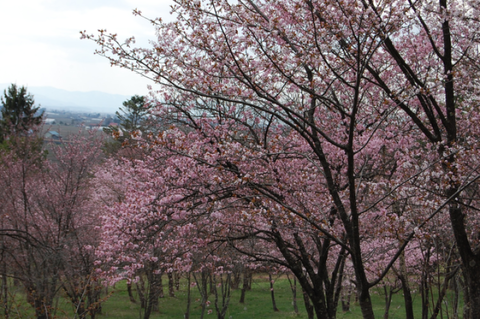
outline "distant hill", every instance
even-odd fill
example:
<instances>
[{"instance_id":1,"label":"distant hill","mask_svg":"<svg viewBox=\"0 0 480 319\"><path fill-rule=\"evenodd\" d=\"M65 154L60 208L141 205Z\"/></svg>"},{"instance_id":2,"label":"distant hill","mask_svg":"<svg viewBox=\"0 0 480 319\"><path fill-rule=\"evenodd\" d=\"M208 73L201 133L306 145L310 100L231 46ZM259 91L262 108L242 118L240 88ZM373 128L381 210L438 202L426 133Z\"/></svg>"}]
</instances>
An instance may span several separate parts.
<instances>
[{"instance_id":1,"label":"distant hill","mask_svg":"<svg viewBox=\"0 0 480 319\"><path fill-rule=\"evenodd\" d=\"M81 112L114 113L121 107L123 102L131 97L129 96L105 93L97 91L85 92L70 91L49 87L33 87L27 86L28 92L34 96L35 104L47 109L59 109L68 111ZM3 96L3 91L11 84L0 84L1 95ZM23 84L17 83L19 86Z\"/></svg>"}]
</instances>

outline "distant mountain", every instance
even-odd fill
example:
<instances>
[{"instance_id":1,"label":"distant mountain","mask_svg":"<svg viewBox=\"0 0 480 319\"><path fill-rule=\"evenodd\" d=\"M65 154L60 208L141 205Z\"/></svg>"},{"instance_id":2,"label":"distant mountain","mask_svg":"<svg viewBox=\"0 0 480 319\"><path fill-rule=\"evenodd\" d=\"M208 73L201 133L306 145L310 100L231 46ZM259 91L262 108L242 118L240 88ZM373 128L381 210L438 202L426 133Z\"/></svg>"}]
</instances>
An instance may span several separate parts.
<instances>
[{"instance_id":1,"label":"distant mountain","mask_svg":"<svg viewBox=\"0 0 480 319\"><path fill-rule=\"evenodd\" d=\"M70 91L49 87L33 87L27 86L28 92L34 96L35 104L47 109L59 109L68 111L83 112L114 113L121 107L123 102L131 97L129 96L114 94L112 94L96 91L86 92ZM0 84L1 95L3 96L3 91L11 85L9 84Z\"/></svg>"}]
</instances>

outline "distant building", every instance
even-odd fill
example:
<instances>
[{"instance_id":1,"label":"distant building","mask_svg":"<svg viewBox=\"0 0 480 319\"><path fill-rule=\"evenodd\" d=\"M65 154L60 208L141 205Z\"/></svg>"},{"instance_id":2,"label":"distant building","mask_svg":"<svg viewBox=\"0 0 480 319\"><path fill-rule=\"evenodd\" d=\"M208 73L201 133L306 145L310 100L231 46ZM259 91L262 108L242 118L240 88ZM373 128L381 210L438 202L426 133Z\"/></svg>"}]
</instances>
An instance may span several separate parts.
<instances>
[{"instance_id":1,"label":"distant building","mask_svg":"<svg viewBox=\"0 0 480 319\"><path fill-rule=\"evenodd\" d=\"M55 124L55 119L48 118L46 119L45 120L45 124L52 125L50 124Z\"/></svg>"},{"instance_id":2,"label":"distant building","mask_svg":"<svg viewBox=\"0 0 480 319\"><path fill-rule=\"evenodd\" d=\"M58 140L62 138L60 134L58 132L54 131L49 131L45 134L45 138L50 139L54 139Z\"/></svg>"}]
</instances>

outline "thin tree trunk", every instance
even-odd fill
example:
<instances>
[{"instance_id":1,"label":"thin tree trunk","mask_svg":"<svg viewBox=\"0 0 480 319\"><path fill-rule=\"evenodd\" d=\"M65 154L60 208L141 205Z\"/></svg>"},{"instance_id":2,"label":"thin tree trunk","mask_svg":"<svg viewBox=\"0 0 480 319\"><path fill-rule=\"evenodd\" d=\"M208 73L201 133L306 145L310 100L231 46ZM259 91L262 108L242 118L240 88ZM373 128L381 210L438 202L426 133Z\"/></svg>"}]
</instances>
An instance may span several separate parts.
<instances>
[{"instance_id":1,"label":"thin tree trunk","mask_svg":"<svg viewBox=\"0 0 480 319\"><path fill-rule=\"evenodd\" d=\"M459 278L458 274L456 275L455 276L453 282L454 297L453 304L453 319L458 319L459 301L460 290L459 287Z\"/></svg>"},{"instance_id":2,"label":"thin tree trunk","mask_svg":"<svg viewBox=\"0 0 480 319\"><path fill-rule=\"evenodd\" d=\"M240 284L242 271L241 271L243 267L240 267L238 266L234 268L232 281L231 284L231 289L235 290L239 288Z\"/></svg>"},{"instance_id":3,"label":"thin tree trunk","mask_svg":"<svg viewBox=\"0 0 480 319\"><path fill-rule=\"evenodd\" d=\"M201 282L199 282L195 273L192 273L193 276L197 285L197 288L201 297L201 312L200 319L203 319L205 313L206 303L208 299L208 279L209 273L208 275L207 271L203 270L201 274Z\"/></svg>"},{"instance_id":4,"label":"thin tree trunk","mask_svg":"<svg viewBox=\"0 0 480 319\"><path fill-rule=\"evenodd\" d=\"M184 317L184 319L189 319L190 317L191 298L191 273L189 272L187 276L187 308Z\"/></svg>"},{"instance_id":5,"label":"thin tree trunk","mask_svg":"<svg viewBox=\"0 0 480 319\"><path fill-rule=\"evenodd\" d=\"M451 272L451 273L446 275L444 279L443 285L441 285L441 289L439 288L438 298L434 308L433 309L430 319L436 319L436 318L441 310L443 300L446 294L448 286L449 286L449 282L455 275L457 271L457 269L456 269Z\"/></svg>"},{"instance_id":6,"label":"thin tree trunk","mask_svg":"<svg viewBox=\"0 0 480 319\"><path fill-rule=\"evenodd\" d=\"M174 272L175 286L176 291L179 291L180 287L180 281L181 277L179 272Z\"/></svg>"},{"instance_id":7,"label":"thin tree trunk","mask_svg":"<svg viewBox=\"0 0 480 319\"><path fill-rule=\"evenodd\" d=\"M386 285L384 285L385 303L384 319L388 319L389 317L389 311L393 294L393 290L394 289L390 288L388 290Z\"/></svg>"},{"instance_id":8,"label":"thin tree trunk","mask_svg":"<svg viewBox=\"0 0 480 319\"><path fill-rule=\"evenodd\" d=\"M249 280L248 269L245 269L243 273L243 284L242 286L240 299L239 303L244 304L245 302L245 296L249 286Z\"/></svg>"},{"instance_id":9,"label":"thin tree trunk","mask_svg":"<svg viewBox=\"0 0 480 319\"><path fill-rule=\"evenodd\" d=\"M293 276L293 285L292 282L287 272L287 278L289 281L290 286L292 293L292 305L296 314L298 314L299 310L298 312L297 295L297 281L295 276Z\"/></svg>"},{"instance_id":10,"label":"thin tree trunk","mask_svg":"<svg viewBox=\"0 0 480 319\"><path fill-rule=\"evenodd\" d=\"M137 291L141 305L141 309L145 309L146 305L145 292L145 286L144 281L142 275L139 276L139 280L136 284L137 288Z\"/></svg>"},{"instance_id":11,"label":"thin tree trunk","mask_svg":"<svg viewBox=\"0 0 480 319\"><path fill-rule=\"evenodd\" d=\"M274 290L274 285L273 287L274 282L272 278L271 274L269 274L270 287L271 295L273 310L273 311L278 312L279 312L279 310L276 305Z\"/></svg>"},{"instance_id":12,"label":"thin tree trunk","mask_svg":"<svg viewBox=\"0 0 480 319\"><path fill-rule=\"evenodd\" d=\"M5 319L9 319L9 313L10 305L9 307L8 288L8 281L6 267L6 263L4 260L2 263L2 270L1 274L2 278L1 296L2 306L3 310ZM2 256L3 258L3 253Z\"/></svg>"},{"instance_id":13,"label":"thin tree trunk","mask_svg":"<svg viewBox=\"0 0 480 319\"><path fill-rule=\"evenodd\" d=\"M134 297L132 291L132 284L131 282L127 282L127 290L130 301L130 302L135 303L136 303L136 299Z\"/></svg>"},{"instance_id":14,"label":"thin tree trunk","mask_svg":"<svg viewBox=\"0 0 480 319\"><path fill-rule=\"evenodd\" d=\"M350 304L351 296L350 289L348 294L344 294L343 293L341 302L342 304L342 311L346 312L350 311Z\"/></svg>"},{"instance_id":15,"label":"thin tree trunk","mask_svg":"<svg viewBox=\"0 0 480 319\"><path fill-rule=\"evenodd\" d=\"M100 301L101 291L101 287L97 286L95 282L93 282L90 286L88 292L88 306L90 315L90 319L95 319L96 314L101 314L102 312L102 304Z\"/></svg>"},{"instance_id":16,"label":"thin tree trunk","mask_svg":"<svg viewBox=\"0 0 480 319\"><path fill-rule=\"evenodd\" d=\"M428 317L429 301L429 287L428 282L429 270L429 266L428 266L430 258L430 248L426 251L426 255L423 269L422 270L420 286L421 293L422 307L422 319L427 319Z\"/></svg>"},{"instance_id":17,"label":"thin tree trunk","mask_svg":"<svg viewBox=\"0 0 480 319\"><path fill-rule=\"evenodd\" d=\"M214 278L215 274L211 273L209 275L209 292L210 294L214 294L215 292Z\"/></svg>"},{"instance_id":18,"label":"thin tree trunk","mask_svg":"<svg viewBox=\"0 0 480 319\"><path fill-rule=\"evenodd\" d=\"M175 297L174 286L174 281L173 274L170 272L167 273L168 278L169 294L170 297Z\"/></svg>"},{"instance_id":19,"label":"thin tree trunk","mask_svg":"<svg viewBox=\"0 0 480 319\"><path fill-rule=\"evenodd\" d=\"M220 281L220 285L221 286L217 287L215 279L213 280L215 289L215 307L217 314L217 319L224 319L227 311L230 299L231 287L231 274L227 274L225 282L223 280L223 276L219 274ZM218 287L220 290L221 296L221 304L219 307L219 300Z\"/></svg>"},{"instance_id":20,"label":"thin tree trunk","mask_svg":"<svg viewBox=\"0 0 480 319\"><path fill-rule=\"evenodd\" d=\"M163 283L163 273L161 277L160 275L158 279L159 280L158 287L158 294L159 298L163 298L165 297Z\"/></svg>"}]
</instances>

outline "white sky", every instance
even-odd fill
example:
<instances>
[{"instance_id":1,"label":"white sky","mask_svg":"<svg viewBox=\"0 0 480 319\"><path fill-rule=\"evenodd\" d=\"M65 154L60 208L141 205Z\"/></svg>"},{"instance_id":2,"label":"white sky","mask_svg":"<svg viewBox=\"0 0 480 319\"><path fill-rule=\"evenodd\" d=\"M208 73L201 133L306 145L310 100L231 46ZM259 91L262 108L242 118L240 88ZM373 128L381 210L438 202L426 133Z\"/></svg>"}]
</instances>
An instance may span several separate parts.
<instances>
[{"instance_id":1,"label":"white sky","mask_svg":"<svg viewBox=\"0 0 480 319\"><path fill-rule=\"evenodd\" d=\"M130 71L116 67L110 67L108 60L92 53L97 47L93 41L80 40L80 31L85 30L90 34L96 34L98 29L105 29L109 32L117 33L121 39L135 35L138 45L147 46L149 39L154 39L154 27L147 21L132 14L133 9L137 8L150 18L161 17L165 19L172 19L169 15L171 0L0 0L0 83L14 83L27 86L48 86L73 91L99 91L124 95L147 94L147 80Z\"/></svg>"}]
</instances>

